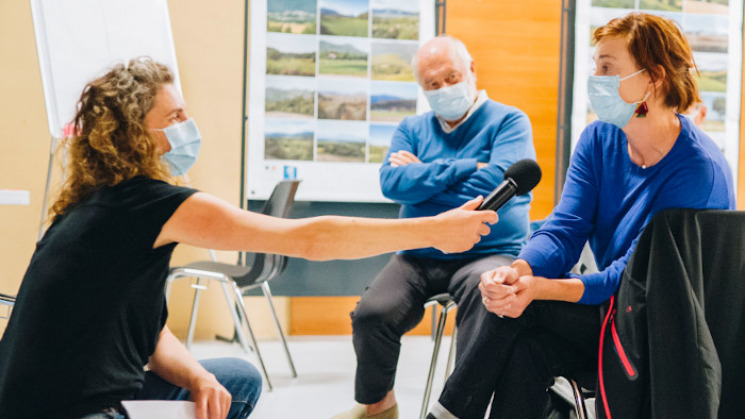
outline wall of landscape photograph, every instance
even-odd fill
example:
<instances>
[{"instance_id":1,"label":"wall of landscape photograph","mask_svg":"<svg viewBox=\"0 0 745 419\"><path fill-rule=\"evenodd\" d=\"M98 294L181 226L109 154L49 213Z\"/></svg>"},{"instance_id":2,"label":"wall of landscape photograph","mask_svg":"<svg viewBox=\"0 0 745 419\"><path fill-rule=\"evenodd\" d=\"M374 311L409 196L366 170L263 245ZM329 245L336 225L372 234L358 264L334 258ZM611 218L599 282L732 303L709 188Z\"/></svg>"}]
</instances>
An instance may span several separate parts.
<instances>
[{"instance_id":1,"label":"wall of landscape photograph","mask_svg":"<svg viewBox=\"0 0 745 419\"><path fill-rule=\"evenodd\" d=\"M411 61L419 46L422 23L419 0L266 0L266 31L262 39L262 46L266 52L263 67L262 104L264 161L278 161L291 166L296 162L310 162L322 165L348 163L378 165L383 162L398 124L405 118L416 114L420 92L413 73ZM256 97L256 91L248 93Z\"/></svg>"}]
</instances>

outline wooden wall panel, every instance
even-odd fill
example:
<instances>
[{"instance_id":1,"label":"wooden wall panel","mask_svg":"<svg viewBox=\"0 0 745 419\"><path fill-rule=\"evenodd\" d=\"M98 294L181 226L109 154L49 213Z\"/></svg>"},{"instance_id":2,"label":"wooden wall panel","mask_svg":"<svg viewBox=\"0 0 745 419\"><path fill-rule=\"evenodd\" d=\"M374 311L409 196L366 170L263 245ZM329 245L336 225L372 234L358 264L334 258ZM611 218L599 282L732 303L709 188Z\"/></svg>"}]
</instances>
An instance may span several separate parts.
<instances>
[{"instance_id":1,"label":"wooden wall panel","mask_svg":"<svg viewBox=\"0 0 745 419\"><path fill-rule=\"evenodd\" d=\"M486 89L491 99L520 108L527 113L531 121L538 162L543 171L543 179L535 190L530 219L541 219L549 215L554 205L554 194L556 143L556 132L560 46L561 0L492 1L474 0L448 1L446 32L464 42L473 56L477 70L477 84L480 89Z\"/></svg>"},{"instance_id":2,"label":"wooden wall panel","mask_svg":"<svg viewBox=\"0 0 745 419\"><path fill-rule=\"evenodd\" d=\"M347 335L352 333L351 320L349 314L356 306L359 297L292 297L290 303L289 334L294 335ZM432 306L426 310L422 322L407 334L411 335L426 335L431 333ZM449 313L447 321L445 334L451 334L457 309L453 309Z\"/></svg>"},{"instance_id":3,"label":"wooden wall panel","mask_svg":"<svg viewBox=\"0 0 745 419\"><path fill-rule=\"evenodd\" d=\"M737 210L745 210L745 171L741 166L745 160L745 124L743 123L745 120L745 106L743 106L745 99L745 71L741 76L741 103L740 126L740 141L737 177L738 181L737 194ZM743 55L745 58L745 42L743 42Z\"/></svg>"}]
</instances>

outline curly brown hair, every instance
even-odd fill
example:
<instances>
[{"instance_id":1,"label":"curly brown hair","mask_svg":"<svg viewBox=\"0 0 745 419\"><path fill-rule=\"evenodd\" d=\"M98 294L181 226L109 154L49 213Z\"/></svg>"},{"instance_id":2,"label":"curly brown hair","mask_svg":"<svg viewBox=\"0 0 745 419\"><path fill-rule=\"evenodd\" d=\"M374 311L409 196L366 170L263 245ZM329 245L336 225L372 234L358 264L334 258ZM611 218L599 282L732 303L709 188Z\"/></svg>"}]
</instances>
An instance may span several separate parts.
<instances>
[{"instance_id":1,"label":"curly brown hair","mask_svg":"<svg viewBox=\"0 0 745 419\"><path fill-rule=\"evenodd\" d=\"M131 60L127 65L117 64L108 73L86 85L76 107L76 114L73 120L73 136L66 140L69 160L66 180L56 201L50 208L50 216L55 217L60 216L85 199L102 186L112 186L136 176L143 176L166 181L170 180L167 166L163 164L154 139L144 125L145 117L154 105L156 95L163 85L174 83L174 77L169 68L146 57Z\"/></svg>"}]
</instances>

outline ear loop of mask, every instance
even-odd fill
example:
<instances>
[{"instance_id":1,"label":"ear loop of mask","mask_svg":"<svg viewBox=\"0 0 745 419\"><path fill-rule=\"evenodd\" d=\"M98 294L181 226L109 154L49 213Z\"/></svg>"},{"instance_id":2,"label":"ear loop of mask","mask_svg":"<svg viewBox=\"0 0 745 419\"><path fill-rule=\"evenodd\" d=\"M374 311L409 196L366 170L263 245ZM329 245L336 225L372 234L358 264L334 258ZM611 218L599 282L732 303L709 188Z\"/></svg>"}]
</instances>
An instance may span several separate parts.
<instances>
[{"instance_id":1,"label":"ear loop of mask","mask_svg":"<svg viewBox=\"0 0 745 419\"><path fill-rule=\"evenodd\" d=\"M638 104L638 105L634 112L637 118L643 118L647 116L648 110L649 110L646 101L652 92L647 92L644 98L640 102L634 102ZM619 82L628 79L637 75L647 70L646 69L642 69L629 75L623 78L619 79Z\"/></svg>"}]
</instances>

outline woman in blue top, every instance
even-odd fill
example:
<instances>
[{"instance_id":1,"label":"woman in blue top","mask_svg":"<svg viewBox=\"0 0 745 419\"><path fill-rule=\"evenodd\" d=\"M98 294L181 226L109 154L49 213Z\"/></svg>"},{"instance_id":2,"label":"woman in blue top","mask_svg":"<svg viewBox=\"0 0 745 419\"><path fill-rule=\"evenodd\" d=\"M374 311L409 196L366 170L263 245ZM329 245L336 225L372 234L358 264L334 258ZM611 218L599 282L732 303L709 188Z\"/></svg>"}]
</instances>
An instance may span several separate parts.
<instances>
[{"instance_id":1,"label":"woman in blue top","mask_svg":"<svg viewBox=\"0 0 745 419\"><path fill-rule=\"evenodd\" d=\"M534 234L513 264L483 273L480 287L485 308L482 327L455 369L431 415L440 418L482 418L493 392L491 418L543 417L548 397L546 390L555 375L596 368L600 325L598 307L616 291L623 271L643 228L657 212L667 208L734 209L735 203L731 175L727 163L715 143L681 114L699 99L693 72L695 68L690 46L673 21L641 12L613 20L594 32L596 70L587 82L591 105L600 119L583 130L572 159L560 202L542 228ZM588 240L601 271L582 275L568 275Z\"/></svg>"}]
</instances>

